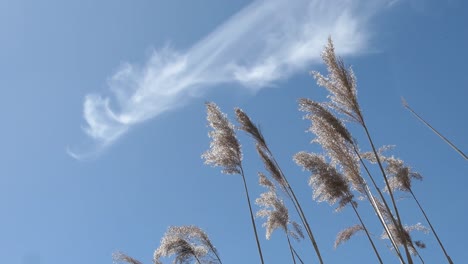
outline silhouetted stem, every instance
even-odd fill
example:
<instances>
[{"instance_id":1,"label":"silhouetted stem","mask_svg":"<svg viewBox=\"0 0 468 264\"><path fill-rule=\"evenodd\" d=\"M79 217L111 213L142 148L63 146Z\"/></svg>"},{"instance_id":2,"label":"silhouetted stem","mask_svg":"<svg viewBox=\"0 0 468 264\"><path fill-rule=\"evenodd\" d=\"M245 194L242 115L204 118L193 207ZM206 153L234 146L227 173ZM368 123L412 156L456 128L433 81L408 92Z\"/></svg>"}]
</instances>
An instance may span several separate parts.
<instances>
[{"instance_id":1,"label":"silhouetted stem","mask_svg":"<svg viewBox=\"0 0 468 264\"><path fill-rule=\"evenodd\" d=\"M299 260L302 264L304 264L304 263L294 248L292 248L295 255Z\"/></svg>"},{"instance_id":2,"label":"silhouetted stem","mask_svg":"<svg viewBox=\"0 0 468 264\"><path fill-rule=\"evenodd\" d=\"M409 191L413 198L416 202L419 208L423 214L432 231L438 242L446 257L448 261L448 263L453 264L453 262L448 254L445 249L443 245L431 223L425 212L425 211L420 204L418 200L411 189L409 189Z\"/></svg>"},{"instance_id":3,"label":"silhouetted stem","mask_svg":"<svg viewBox=\"0 0 468 264\"><path fill-rule=\"evenodd\" d=\"M408 109L411 113L428 127L443 140L456 151L466 160L468 160L468 156L464 153L458 148L450 141L440 133L427 122L412 109L403 98L403 103L404 107Z\"/></svg>"},{"instance_id":4,"label":"silhouetted stem","mask_svg":"<svg viewBox=\"0 0 468 264\"><path fill-rule=\"evenodd\" d=\"M414 249L422 264L424 264L425 263L421 255L420 255L418 250L414 247Z\"/></svg>"},{"instance_id":5,"label":"silhouetted stem","mask_svg":"<svg viewBox=\"0 0 468 264\"><path fill-rule=\"evenodd\" d=\"M291 254L293 261L294 264L296 264L296 262L292 246L290 241L289 234L288 236L287 232L286 230L286 235L287 239Z\"/></svg>"},{"instance_id":6,"label":"silhouetted stem","mask_svg":"<svg viewBox=\"0 0 468 264\"><path fill-rule=\"evenodd\" d=\"M367 228L361 218L356 208L356 207L352 201L351 203L352 207L362 226L368 238L377 257L379 261L379 263L383 264L383 262L381 258L369 233Z\"/></svg>"},{"instance_id":7,"label":"silhouetted stem","mask_svg":"<svg viewBox=\"0 0 468 264\"><path fill-rule=\"evenodd\" d=\"M393 207L397 218L398 224L395 225L401 234L402 239L402 243L404 247L406 255L408 262L408 264L413 264L413 261L406 242L405 239L405 231L401 222L401 220L399 212L395 201L394 196L389 183L384 169L379 156L369 132L367 127L364 121L362 121L362 125L366 133L368 139L370 143L380 169L392 201ZM364 120L362 117L362 115L360 120Z\"/></svg>"},{"instance_id":8,"label":"silhouetted stem","mask_svg":"<svg viewBox=\"0 0 468 264\"><path fill-rule=\"evenodd\" d=\"M215 255L220 264L222 264L222 262L218 254L216 249L211 245L209 245L209 246L211 250Z\"/></svg>"},{"instance_id":9,"label":"silhouetted stem","mask_svg":"<svg viewBox=\"0 0 468 264\"><path fill-rule=\"evenodd\" d=\"M197 256L195 255L197 254L193 254L193 255L195 258L198 264L201 264L201 262Z\"/></svg>"},{"instance_id":10,"label":"silhouetted stem","mask_svg":"<svg viewBox=\"0 0 468 264\"><path fill-rule=\"evenodd\" d=\"M241 174L243 181L247 199L248 205L249 207L251 220L254 231L259 254L260 258L262 264L264 264L264 262L261 248L256 227L252 209L250 199L248 190L244 173L244 172L241 166L240 168Z\"/></svg>"},{"instance_id":11,"label":"silhouetted stem","mask_svg":"<svg viewBox=\"0 0 468 264\"><path fill-rule=\"evenodd\" d=\"M387 225L384 218L377 205L368 186L364 180L366 191L366 195L368 199L373 207L378 217L394 248L396 253L400 260L400 262L404 264L405 262L397 245L394 238ZM353 144L354 150L367 174L371 180L374 186L388 211L391 211L380 189L377 185L374 179L366 165L363 160L356 146ZM396 225L396 221L392 218L395 225Z\"/></svg>"},{"instance_id":12,"label":"silhouetted stem","mask_svg":"<svg viewBox=\"0 0 468 264\"><path fill-rule=\"evenodd\" d=\"M317 243L314 237L306 217L298 200L293 190L284 174L276 160L267 145L265 148L267 151L271 159L274 163L280 173L282 178L286 184L287 189L285 189L285 191L288 196L293 203L294 206L300 217L301 221L303 224L305 228L310 240L313 245L315 251L319 260L320 264L323 264L323 260L319 250L318 247Z\"/></svg>"}]
</instances>

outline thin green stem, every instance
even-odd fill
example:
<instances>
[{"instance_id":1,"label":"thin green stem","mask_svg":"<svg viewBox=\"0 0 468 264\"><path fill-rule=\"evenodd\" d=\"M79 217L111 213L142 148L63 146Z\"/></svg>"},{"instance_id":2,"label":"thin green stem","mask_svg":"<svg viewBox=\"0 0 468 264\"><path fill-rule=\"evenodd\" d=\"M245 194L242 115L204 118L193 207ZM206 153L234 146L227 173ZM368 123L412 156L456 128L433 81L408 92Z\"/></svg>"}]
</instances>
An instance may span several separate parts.
<instances>
[{"instance_id":1,"label":"thin green stem","mask_svg":"<svg viewBox=\"0 0 468 264\"><path fill-rule=\"evenodd\" d=\"M260 244L256 227L252 209L250 199L248 190L245 177L244 172L242 167L238 167L240 168L241 175L243 180L246 196L250 212L250 214L252 225L253 227L256 240L258 251L260 258L262 264L264 264L264 261L262 252Z\"/></svg>"},{"instance_id":2,"label":"thin green stem","mask_svg":"<svg viewBox=\"0 0 468 264\"><path fill-rule=\"evenodd\" d=\"M448 261L448 263L453 264L453 262L448 254L445 249L442 243L437 234L424 210L416 197L413 192L412 189L409 189L409 191L413 198L416 202L419 208L423 214L432 231L438 242L446 257Z\"/></svg>"}]
</instances>

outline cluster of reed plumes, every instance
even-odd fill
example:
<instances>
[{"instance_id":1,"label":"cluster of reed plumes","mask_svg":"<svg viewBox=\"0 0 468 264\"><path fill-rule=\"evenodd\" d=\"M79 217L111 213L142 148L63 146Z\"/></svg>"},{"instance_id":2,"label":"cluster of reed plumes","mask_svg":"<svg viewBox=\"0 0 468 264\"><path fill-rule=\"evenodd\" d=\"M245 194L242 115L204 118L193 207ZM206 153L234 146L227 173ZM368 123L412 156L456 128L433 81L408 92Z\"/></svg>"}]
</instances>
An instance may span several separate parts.
<instances>
[{"instance_id":1,"label":"cluster of reed plumes","mask_svg":"<svg viewBox=\"0 0 468 264\"><path fill-rule=\"evenodd\" d=\"M337 56L330 38L322 54L328 72L327 76L317 72L311 72L318 84L329 92L328 102L317 102L306 98L299 99L299 110L305 112L304 118L311 121L310 130L315 136L313 142L319 144L323 150L323 154L309 153L302 150L292 157L296 164L310 173L309 184L313 191L313 199L318 202L326 202L335 207L338 212L348 206L355 213L357 224L350 226L336 235L335 247L347 241L356 233L364 232L369 242L369 249L379 263L398 261L402 263L412 264L416 261L424 263L421 249L425 248L424 242L412 240L411 231L431 232L436 239L448 263L453 263L436 231L412 189L412 179L421 180L422 176L413 170L400 159L393 156L387 156L388 147L376 148L357 98L356 79L351 68L347 68L341 59ZM312 249L307 253L315 255L319 264L328 262L323 257L307 217L298 198L260 130L245 112L237 108L235 112L238 125L233 125L216 104L207 102L207 120L212 130L208 133L211 140L210 148L202 156L206 164L221 167L223 173L239 175L242 180L254 236L260 262L264 263L261 241L257 229L256 218L265 218L266 239L270 239L272 233L278 229L284 232L291 258L292 263L304 263L294 246L298 241L309 240ZM154 264L160 264L165 257L172 257L174 263L222 263L220 256L204 231L194 226L170 227L154 254ZM241 146L236 134L238 130L245 132L253 139L260 159L267 173L258 172L259 184L267 190L254 200L260 209L254 213L244 170ZM419 223L412 225L404 225L404 216L400 212L395 196L395 192L406 192L413 198L429 228ZM357 124L362 130L369 143L370 151L364 153L345 124L345 121ZM364 219L374 224L365 223L359 208L359 203L369 203L376 219ZM386 244L395 255L394 259L384 260L375 244L379 242ZM140 262L122 253L117 253L113 256L116 261L136 264ZM382 240L376 241L375 231L369 230L369 226L376 227L376 223L380 226L378 231ZM375 175L371 165L375 167L379 175Z\"/></svg>"}]
</instances>

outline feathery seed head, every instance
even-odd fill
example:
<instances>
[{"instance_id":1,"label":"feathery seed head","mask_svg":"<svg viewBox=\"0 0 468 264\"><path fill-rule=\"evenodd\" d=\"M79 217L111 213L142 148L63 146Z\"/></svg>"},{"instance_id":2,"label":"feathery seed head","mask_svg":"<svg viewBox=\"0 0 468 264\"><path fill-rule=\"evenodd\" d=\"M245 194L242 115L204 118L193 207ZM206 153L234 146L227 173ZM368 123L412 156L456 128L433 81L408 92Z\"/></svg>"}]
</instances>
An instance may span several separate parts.
<instances>
[{"instance_id":1,"label":"feathery seed head","mask_svg":"<svg viewBox=\"0 0 468 264\"><path fill-rule=\"evenodd\" d=\"M253 123L247 114L240 109L241 108L236 108L235 111L237 117L237 121L241 124L240 129L246 132L254 138L258 144L264 148L266 148L267 147L266 142L259 128L255 125Z\"/></svg>"},{"instance_id":2,"label":"feathery seed head","mask_svg":"<svg viewBox=\"0 0 468 264\"><path fill-rule=\"evenodd\" d=\"M394 225L391 223L389 223L388 226L393 238L394 238L397 245L403 245L403 241L405 241L407 246L409 250L412 255L416 255L418 254L413 244L410 232L415 231L421 231L427 234L428 230L428 229L421 224L419 223L416 224L411 226L404 226L404 232L399 232L399 228L398 228ZM418 247L423 246L422 248L426 245L422 242L417 240L416 244ZM388 235L385 231L381 236L382 239L388 239Z\"/></svg>"},{"instance_id":3,"label":"feathery seed head","mask_svg":"<svg viewBox=\"0 0 468 264\"><path fill-rule=\"evenodd\" d=\"M412 179L422 180L422 175L416 172L411 171L410 167L405 165L403 161L392 156L393 157L385 157L384 161L387 163L386 171L389 175L389 184L393 191L394 190L407 191L408 193L411 189L412 183Z\"/></svg>"},{"instance_id":4,"label":"feathery seed head","mask_svg":"<svg viewBox=\"0 0 468 264\"><path fill-rule=\"evenodd\" d=\"M306 116L312 123L309 130L317 136L313 141L319 143L326 152L333 165L341 167L345 176L352 185L354 189L361 193L365 192L365 184L360 172L359 160L354 150L354 142L349 132L345 127L342 122L320 104L307 99L300 99L301 109L312 113Z\"/></svg>"},{"instance_id":5,"label":"feathery seed head","mask_svg":"<svg viewBox=\"0 0 468 264\"><path fill-rule=\"evenodd\" d=\"M262 193L260 197L256 199L256 204L263 208L257 212L257 217L266 217L267 221L263 225L266 229L266 238L270 239L272 232L278 228L282 228L286 233L288 229L287 226L289 222L289 214L287 209L282 200L277 197L275 192L270 190L269 192Z\"/></svg>"},{"instance_id":6,"label":"feathery seed head","mask_svg":"<svg viewBox=\"0 0 468 264\"><path fill-rule=\"evenodd\" d=\"M339 210L352 201L353 197L346 180L344 176L340 173L332 166L326 162L324 156L303 152L299 152L294 156L294 160L296 163L312 173L308 184L313 188L314 192L313 198L319 202L325 201L330 204L334 204L339 200L339 206L337 210Z\"/></svg>"},{"instance_id":7,"label":"feathery seed head","mask_svg":"<svg viewBox=\"0 0 468 264\"><path fill-rule=\"evenodd\" d=\"M332 107L352 120L360 124L363 124L360 108L357 99L356 78L351 68L346 68L341 58L336 58L335 51L331 38L329 38L327 45L322 53L322 58L327 66L328 75L324 76L318 72L312 72L312 74L317 81L317 84L327 89L330 93L329 99L331 99Z\"/></svg>"},{"instance_id":8,"label":"feathery seed head","mask_svg":"<svg viewBox=\"0 0 468 264\"><path fill-rule=\"evenodd\" d=\"M203 154L202 157L207 165L223 167L222 172L228 174L239 174L241 166L242 156L240 144L235 134L234 126L229 121L224 113L222 113L217 105L213 103L206 103L207 111L207 118L209 125L213 130L209 132L209 137L213 140L210 144L210 149Z\"/></svg>"},{"instance_id":9,"label":"feathery seed head","mask_svg":"<svg viewBox=\"0 0 468 264\"><path fill-rule=\"evenodd\" d=\"M314 122L314 119L319 118L323 119L327 123L332 127L333 127L336 132L348 142L352 144L353 143L353 139L350 133L346 128L342 121L336 117L320 103L311 100L306 98L300 98L299 101L299 107L300 111L306 112L308 114L304 117ZM313 132L317 129L311 128L310 130Z\"/></svg>"},{"instance_id":10,"label":"feathery seed head","mask_svg":"<svg viewBox=\"0 0 468 264\"><path fill-rule=\"evenodd\" d=\"M272 191L275 191L276 187L275 186L264 174L259 172L258 174L259 176L259 183L260 185L268 188Z\"/></svg>"},{"instance_id":11,"label":"feathery seed head","mask_svg":"<svg viewBox=\"0 0 468 264\"><path fill-rule=\"evenodd\" d=\"M166 257L171 255L175 255L175 263L188 263L194 259L195 257L199 259L212 259L210 253L216 254L217 252L207 235L203 230L195 226L170 226L161 241L161 245L154 253L154 262L157 264L162 263L160 260L161 257Z\"/></svg>"},{"instance_id":12,"label":"feathery seed head","mask_svg":"<svg viewBox=\"0 0 468 264\"><path fill-rule=\"evenodd\" d=\"M270 175L282 188L286 188L287 184L280 170L276 165L272 158L267 152L260 144L256 144L256 148L259 155L261 159L264 164L265 168L270 174Z\"/></svg>"},{"instance_id":13,"label":"feathery seed head","mask_svg":"<svg viewBox=\"0 0 468 264\"><path fill-rule=\"evenodd\" d=\"M138 264L142 264L141 262L129 256L122 252L116 252L112 254L113 262L116 263L121 263Z\"/></svg>"},{"instance_id":14,"label":"feathery seed head","mask_svg":"<svg viewBox=\"0 0 468 264\"><path fill-rule=\"evenodd\" d=\"M393 156L385 156L384 152L395 147L393 146L386 146L379 148L378 153L379 158L382 162L386 164L385 171L388 176L388 180L390 187L393 191L401 191L410 192L412 185L412 179L421 180L423 179L422 175L416 172L412 171L411 167L407 166L404 161ZM372 163L378 162L373 152L367 152L362 154L362 157L368 160ZM384 189L384 191L388 191L387 185Z\"/></svg>"},{"instance_id":15,"label":"feathery seed head","mask_svg":"<svg viewBox=\"0 0 468 264\"><path fill-rule=\"evenodd\" d=\"M364 230L363 226L359 224L352 226L345 229L338 233L334 244L334 248L336 248L341 244L347 241L355 234L360 231Z\"/></svg>"}]
</instances>

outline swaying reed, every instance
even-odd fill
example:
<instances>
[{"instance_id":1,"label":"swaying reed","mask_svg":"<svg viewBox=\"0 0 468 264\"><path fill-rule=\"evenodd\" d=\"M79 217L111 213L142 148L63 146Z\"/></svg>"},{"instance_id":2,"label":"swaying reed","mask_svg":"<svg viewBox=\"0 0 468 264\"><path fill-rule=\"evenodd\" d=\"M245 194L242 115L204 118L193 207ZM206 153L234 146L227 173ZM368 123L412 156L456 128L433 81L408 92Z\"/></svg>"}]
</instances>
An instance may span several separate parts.
<instances>
[{"instance_id":1,"label":"swaying reed","mask_svg":"<svg viewBox=\"0 0 468 264\"><path fill-rule=\"evenodd\" d=\"M359 220L361 224L358 226L363 230L364 230L371 245L380 263L383 263L380 255L369 233L369 232L357 210L357 203L353 200L354 196L352 193L348 184L348 180L333 166L327 163L324 156L303 152L299 152L294 157L295 162L306 170L312 173L308 184L313 188L314 192L313 199L319 202L327 202L332 205L338 202L338 206L337 210L340 210L349 204L350 204ZM337 241L344 241L339 237L345 235L341 232L338 236ZM335 248L338 243L335 243Z\"/></svg>"},{"instance_id":2,"label":"swaying reed","mask_svg":"<svg viewBox=\"0 0 468 264\"><path fill-rule=\"evenodd\" d=\"M363 226L358 224L347 228L343 230L338 233L335 241L334 246L336 248L341 244L347 241L354 235L360 231L362 231L364 230Z\"/></svg>"},{"instance_id":3,"label":"swaying reed","mask_svg":"<svg viewBox=\"0 0 468 264\"><path fill-rule=\"evenodd\" d=\"M409 166L405 165L404 161L400 159L393 157L387 157L382 154L385 148L378 151L382 159L386 164L385 170L390 177L389 178L390 187L394 191L401 191L405 192L410 193L426 220L429 226L444 254L447 259L448 263L453 264L453 262L447 252L437 233L427 215L425 211L416 197L412 189L412 179L422 180L422 175L418 173L413 171ZM375 160L371 154L366 152L366 156L371 157L371 162L375 162ZM384 190L388 191L387 189Z\"/></svg>"},{"instance_id":4,"label":"swaying reed","mask_svg":"<svg viewBox=\"0 0 468 264\"><path fill-rule=\"evenodd\" d=\"M245 191L250 213L251 221L257 245L259 256L262 264L264 263L263 256L257 231L246 181L244 171L242 165L242 156L240 144L235 134L234 126L229 121L224 113L222 113L217 105L213 103L207 103L207 120L210 126L213 130L209 132L209 136L212 140L210 144L210 149L201 156L205 159L205 164L222 167L222 172L226 174L238 174L242 176Z\"/></svg>"},{"instance_id":5,"label":"swaying reed","mask_svg":"<svg viewBox=\"0 0 468 264\"><path fill-rule=\"evenodd\" d=\"M404 98L402 98L402 102L403 106L407 109L419 120L429 128L437 135L443 140L451 147L457 152L466 160L468 160L468 156L462 151L457 147L449 140L439 132L426 121L412 109Z\"/></svg>"},{"instance_id":6,"label":"swaying reed","mask_svg":"<svg viewBox=\"0 0 468 264\"><path fill-rule=\"evenodd\" d=\"M379 193L382 199L384 199L383 195L372 176L363 162L357 150L358 146L342 122L322 104L302 97L299 101L299 109L307 113L304 118L311 120L310 132L314 133L316 137L313 142L319 143L326 152L328 156L332 161L332 164L340 166L346 178L353 188L368 199L376 213L378 217L379 221L392 238L381 212L372 200L372 192L363 178L360 173L359 162L362 164L369 176L375 188ZM396 251L397 255L402 263L405 263L399 251L396 243L391 239L392 244ZM366 227L357 211L355 204L351 204L362 226ZM365 230L372 245L374 246L367 229Z\"/></svg>"},{"instance_id":7,"label":"swaying reed","mask_svg":"<svg viewBox=\"0 0 468 264\"><path fill-rule=\"evenodd\" d=\"M129 256L122 252L114 252L112 256L114 263L121 263L138 264L142 264L141 262Z\"/></svg>"},{"instance_id":8,"label":"swaying reed","mask_svg":"<svg viewBox=\"0 0 468 264\"><path fill-rule=\"evenodd\" d=\"M318 72L312 72L313 76L317 80L317 84L325 88L329 91L330 102L329 106L345 116L350 120L355 122L362 126L369 142L376 157L378 164L386 185L388 187L389 183L381 161L378 156L375 146L365 121L357 99L356 79L351 68L346 68L343 61L339 58L336 57L332 40L329 38L327 45L322 53L322 58L327 66L328 75L324 76ZM404 229L395 199L391 188L389 188L389 193L396 216L395 225L400 232L403 233ZM408 264L414 263L406 243L403 243Z\"/></svg>"},{"instance_id":9,"label":"swaying reed","mask_svg":"<svg viewBox=\"0 0 468 264\"><path fill-rule=\"evenodd\" d=\"M394 218L393 214L387 210L387 208L377 197L373 197L374 200L379 208L383 213L383 215L387 222L389 222L387 226L390 232L386 231L382 233L381 238L384 239L390 239L389 233L392 238L396 243L397 245L401 246L405 243L410 253L419 257L424 264L421 256L417 250L415 246L422 248L424 248L424 243L418 240L417 243L413 243L413 241L410 235L410 232L415 231L421 231L425 233L429 233L426 227L419 223L411 226L404 226L403 232L400 231L398 227L393 224L394 223L389 220Z\"/></svg>"},{"instance_id":10,"label":"swaying reed","mask_svg":"<svg viewBox=\"0 0 468 264\"><path fill-rule=\"evenodd\" d=\"M198 264L205 263L216 263L212 261L217 258L217 263L222 263L216 250L206 234L206 233L196 226L184 226L176 227L174 226L169 228L164 236L161 240L160 246L154 253L154 258L153 260L155 264L162 264L161 257L167 257L173 255L175 256L174 263L178 263L182 264L187 263L192 263L194 259Z\"/></svg>"},{"instance_id":11,"label":"swaying reed","mask_svg":"<svg viewBox=\"0 0 468 264\"><path fill-rule=\"evenodd\" d=\"M302 208L302 207L297 198L285 175L281 169L273 154L267 144L263 135L256 125L254 125L248 115L237 107L235 110L238 121L240 125L240 129L248 133L256 142L256 146L257 152L262 160L266 169L291 201L295 209L298 214L303 225L316 253L320 263L323 264L323 260L315 238Z\"/></svg>"},{"instance_id":12,"label":"swaying reed","mask_svg":"<svg viewBox=\"0 0 468 264\"><path fill-rule=\"evenodd\" d=\"M289 247L293 262L296 263L294 250L289 237L291 237L297 240L303 239L304 236L299 224L293 221L290 221L288 210L283 201L277 196L274 184L264 175L260 173L259 176L259 184L267 188L270 190L261 194L260 198L256 198L256 204L263 208L257 212L257 217L266 217L267 219L263 225L266 229L266 239L270 239L272 232L279 228L285 232ZM292 229L288 228L291 224Z\"/></svg>"}]
</instances>

